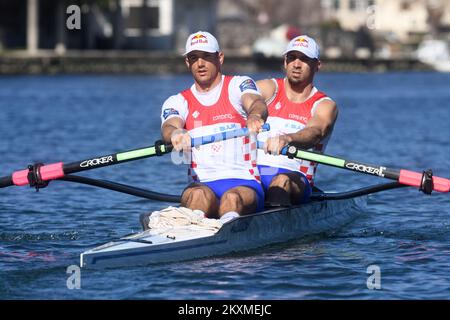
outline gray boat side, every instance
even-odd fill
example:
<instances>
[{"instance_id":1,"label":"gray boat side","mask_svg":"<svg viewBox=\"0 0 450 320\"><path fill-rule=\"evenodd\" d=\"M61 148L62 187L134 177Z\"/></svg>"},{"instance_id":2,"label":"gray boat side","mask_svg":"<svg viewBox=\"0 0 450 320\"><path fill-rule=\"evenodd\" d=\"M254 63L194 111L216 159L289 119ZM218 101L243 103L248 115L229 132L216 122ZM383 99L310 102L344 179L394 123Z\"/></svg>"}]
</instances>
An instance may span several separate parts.
<instances>
[{"instance_id":1,"label":"gray boat side","mask_svg":"<svg viewBox=\"0 0 450 320\"><path fill-rule=\"evenodd\" d=\"M152 235L149 230L128 236L87 251L81 254L80 263L81 267L96 268L142 265L157 263L189 260L211 256L221 255L248 250L271 244L284 242L312 235L336 230L349 223L358 216L366 201L365 197L343 200L333 200L312 202L304 205L289 207L280 207L266 210L262 212L239 217L225 223L217 232L207 231L192 232L192 234L170 237L164 237L160 235Z\"/></svg>"}]
</instances>

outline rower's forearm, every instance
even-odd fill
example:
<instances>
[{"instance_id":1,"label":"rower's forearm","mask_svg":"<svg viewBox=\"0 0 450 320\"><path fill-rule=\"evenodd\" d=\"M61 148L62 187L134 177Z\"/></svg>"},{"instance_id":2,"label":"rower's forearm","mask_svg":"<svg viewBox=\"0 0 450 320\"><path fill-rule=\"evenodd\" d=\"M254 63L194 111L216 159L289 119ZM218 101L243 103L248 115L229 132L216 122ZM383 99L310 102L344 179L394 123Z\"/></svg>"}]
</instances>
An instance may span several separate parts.
<instances>
[{"instance_id":1,"label":"rower's forearm","mask_svg":"<svg viewBox=\"0 0 450 320\"><path fill-rule=\"evenodd\" d=\"M288 138L289 136L290 143L294 144L304 149L308 149L313 147L315 146L322 141L324 137L320 129L312 127L309 127L295 133L287 134Z\"/></svg>"},{"instance_id":2,"label":"rower's forearm","mask_svg":"<svg viewBox=\"0 0 450 320\"><path fill-rule=\"evenodd\" d=\"M165 125L162 129L162 137L165 143L171 143L171 138L175 130L176 130L180 129L172 125Z\"/></svg>"},{"instance_id":3,"label":"rower's forearm","mask_svg":"<svg viewBox=\"0 0 450 320\"><path fill-rule=\"evenodd\" d=\"M248 115L251 116L256 115L254 116L258 116L265 121L267 120L268 115L267 106L263 99L263 98L259 99L254 100L248 111Z\"/></svg>"}]
</instances>

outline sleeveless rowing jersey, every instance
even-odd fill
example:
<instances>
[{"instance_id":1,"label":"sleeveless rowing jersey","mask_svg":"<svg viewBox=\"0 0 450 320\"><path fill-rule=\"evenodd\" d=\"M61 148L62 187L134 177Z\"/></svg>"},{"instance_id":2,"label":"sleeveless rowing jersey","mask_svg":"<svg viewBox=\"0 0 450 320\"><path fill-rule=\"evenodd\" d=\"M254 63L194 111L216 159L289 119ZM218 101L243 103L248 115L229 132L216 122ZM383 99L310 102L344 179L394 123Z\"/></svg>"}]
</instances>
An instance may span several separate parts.
<instances>
[{"instance_id":1,"label":"sleeveless rowing jersey","mask_svg":"<svg viewBox=\"0 0 450 320\"><path fill-rule=\"evenodd\" d=\"M272 100L268 105L268 111L269 115L266 122L270 124L271 129L267 132L263 132L258 135L258 141L265 141L270 137L298 132L305 127L309 119L313 116L316 106L325 99L331 99L314 87L310 95L306 101L299 103L295 103L289 100L285 92L285 79L272 79L276 82L277 90ZM296 159L290 159L285 156L267 154L262 150L258 150L257 157L258 166L259 165L286 169L303 173L312 185L317 166L317 163L311 161ZM317 152L324 152L330 136L329 134L324 140L309 150ZM268 172L263 172L261 168L260 174L275 174ZM270 170L269 167L263 170Z\"/></svg>"},{"instance_id":2,"label":"sleeveless rowing jersey","mask_svg":"<svg viewBox=\"0 0 450 320\"><path fill-rule=\"evenodd\" d=\"M215 134L226 131L242 128L246 126L246 113L240 102L242 94L249 93L259 94L253 80L247 77L232 76L223 76L220 84L207 93L198 93L194 86L167 100L163 106L162 117L163 122L174 116L181 117L185 123L184 127L189 133L192 138ZM190 163L188 174L192 181L207 182L224 179L232 179L259 180L259 176L256 161L256 136L251 137L242 137L230 139L192 148ZM210 102L206 105L198 100Z\"/></svg>"}]
</instances>

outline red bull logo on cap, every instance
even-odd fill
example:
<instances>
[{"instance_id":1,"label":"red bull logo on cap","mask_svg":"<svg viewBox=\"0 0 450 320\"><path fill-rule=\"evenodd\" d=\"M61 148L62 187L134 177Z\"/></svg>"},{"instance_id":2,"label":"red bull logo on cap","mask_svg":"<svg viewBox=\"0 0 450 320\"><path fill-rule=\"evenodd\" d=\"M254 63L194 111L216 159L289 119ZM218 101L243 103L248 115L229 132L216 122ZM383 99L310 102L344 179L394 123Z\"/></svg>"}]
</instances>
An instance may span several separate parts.
<instances>
[{"instance_id":1,"label":"red bull logo on cap","mask_svg":"<svg viewBox=\"0 0 450 320\"><path fill-rule=\"evenodd\" d=\"M191 39L191 46L198 44L207 44L208 42L208 41L207 37L201 34L195 34Z\"/></svg>"},{"instance_id":2,"label":"red bull logo on cap","mask_svg":"<svg viewBox=\"0 0 450 320\"><path fill-rule=\"evenodd\" d=\"M300 36L296 37L290 41L286 49L282 55L286 55L289 51L293 51L292 50L301 52L308 56L310 58L315 59L319 59L320 52L315 40L305 35Z\"/></svg>"},{"instance_id":3,"label":"red bull logo on cap","mask_svg":"<svg viewBox=\"0 0 450 320\"><path fill-rule=\"evenodd\" d=\"M300 37L296 39L293 44L293 47L302 46L307 48L309 43L308 44L308 40L304 38Z\"/></svg>"}]
</instances>

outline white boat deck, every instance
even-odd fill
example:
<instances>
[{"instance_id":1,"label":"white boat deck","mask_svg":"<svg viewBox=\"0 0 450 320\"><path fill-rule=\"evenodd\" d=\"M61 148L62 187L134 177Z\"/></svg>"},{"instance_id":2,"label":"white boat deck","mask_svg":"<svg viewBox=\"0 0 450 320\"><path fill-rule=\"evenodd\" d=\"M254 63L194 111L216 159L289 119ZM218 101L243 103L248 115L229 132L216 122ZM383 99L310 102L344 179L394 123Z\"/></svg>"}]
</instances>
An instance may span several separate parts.
<instances>
[{"instance_id":1,"label":"white boat deck","mask_svg":"<svg viewBox=\"0 0 450 320\"><path fill-rule=\"evenodd\" d=\"M226 254L252 249L266 245L283 242L315 234L333 231L350 222L358 216L366 202L366 197L352 199L315 202L300 206L271 209L258 213L237 218L226 223L216 232L211 230L199 229L194 226L187 226L162 232L153 230L149 230L121 238L121 239L89 250L81 254L81 267L104 268L110 267L142 265L154 263L173 262Z\"/></svg>"}]
</instances>

